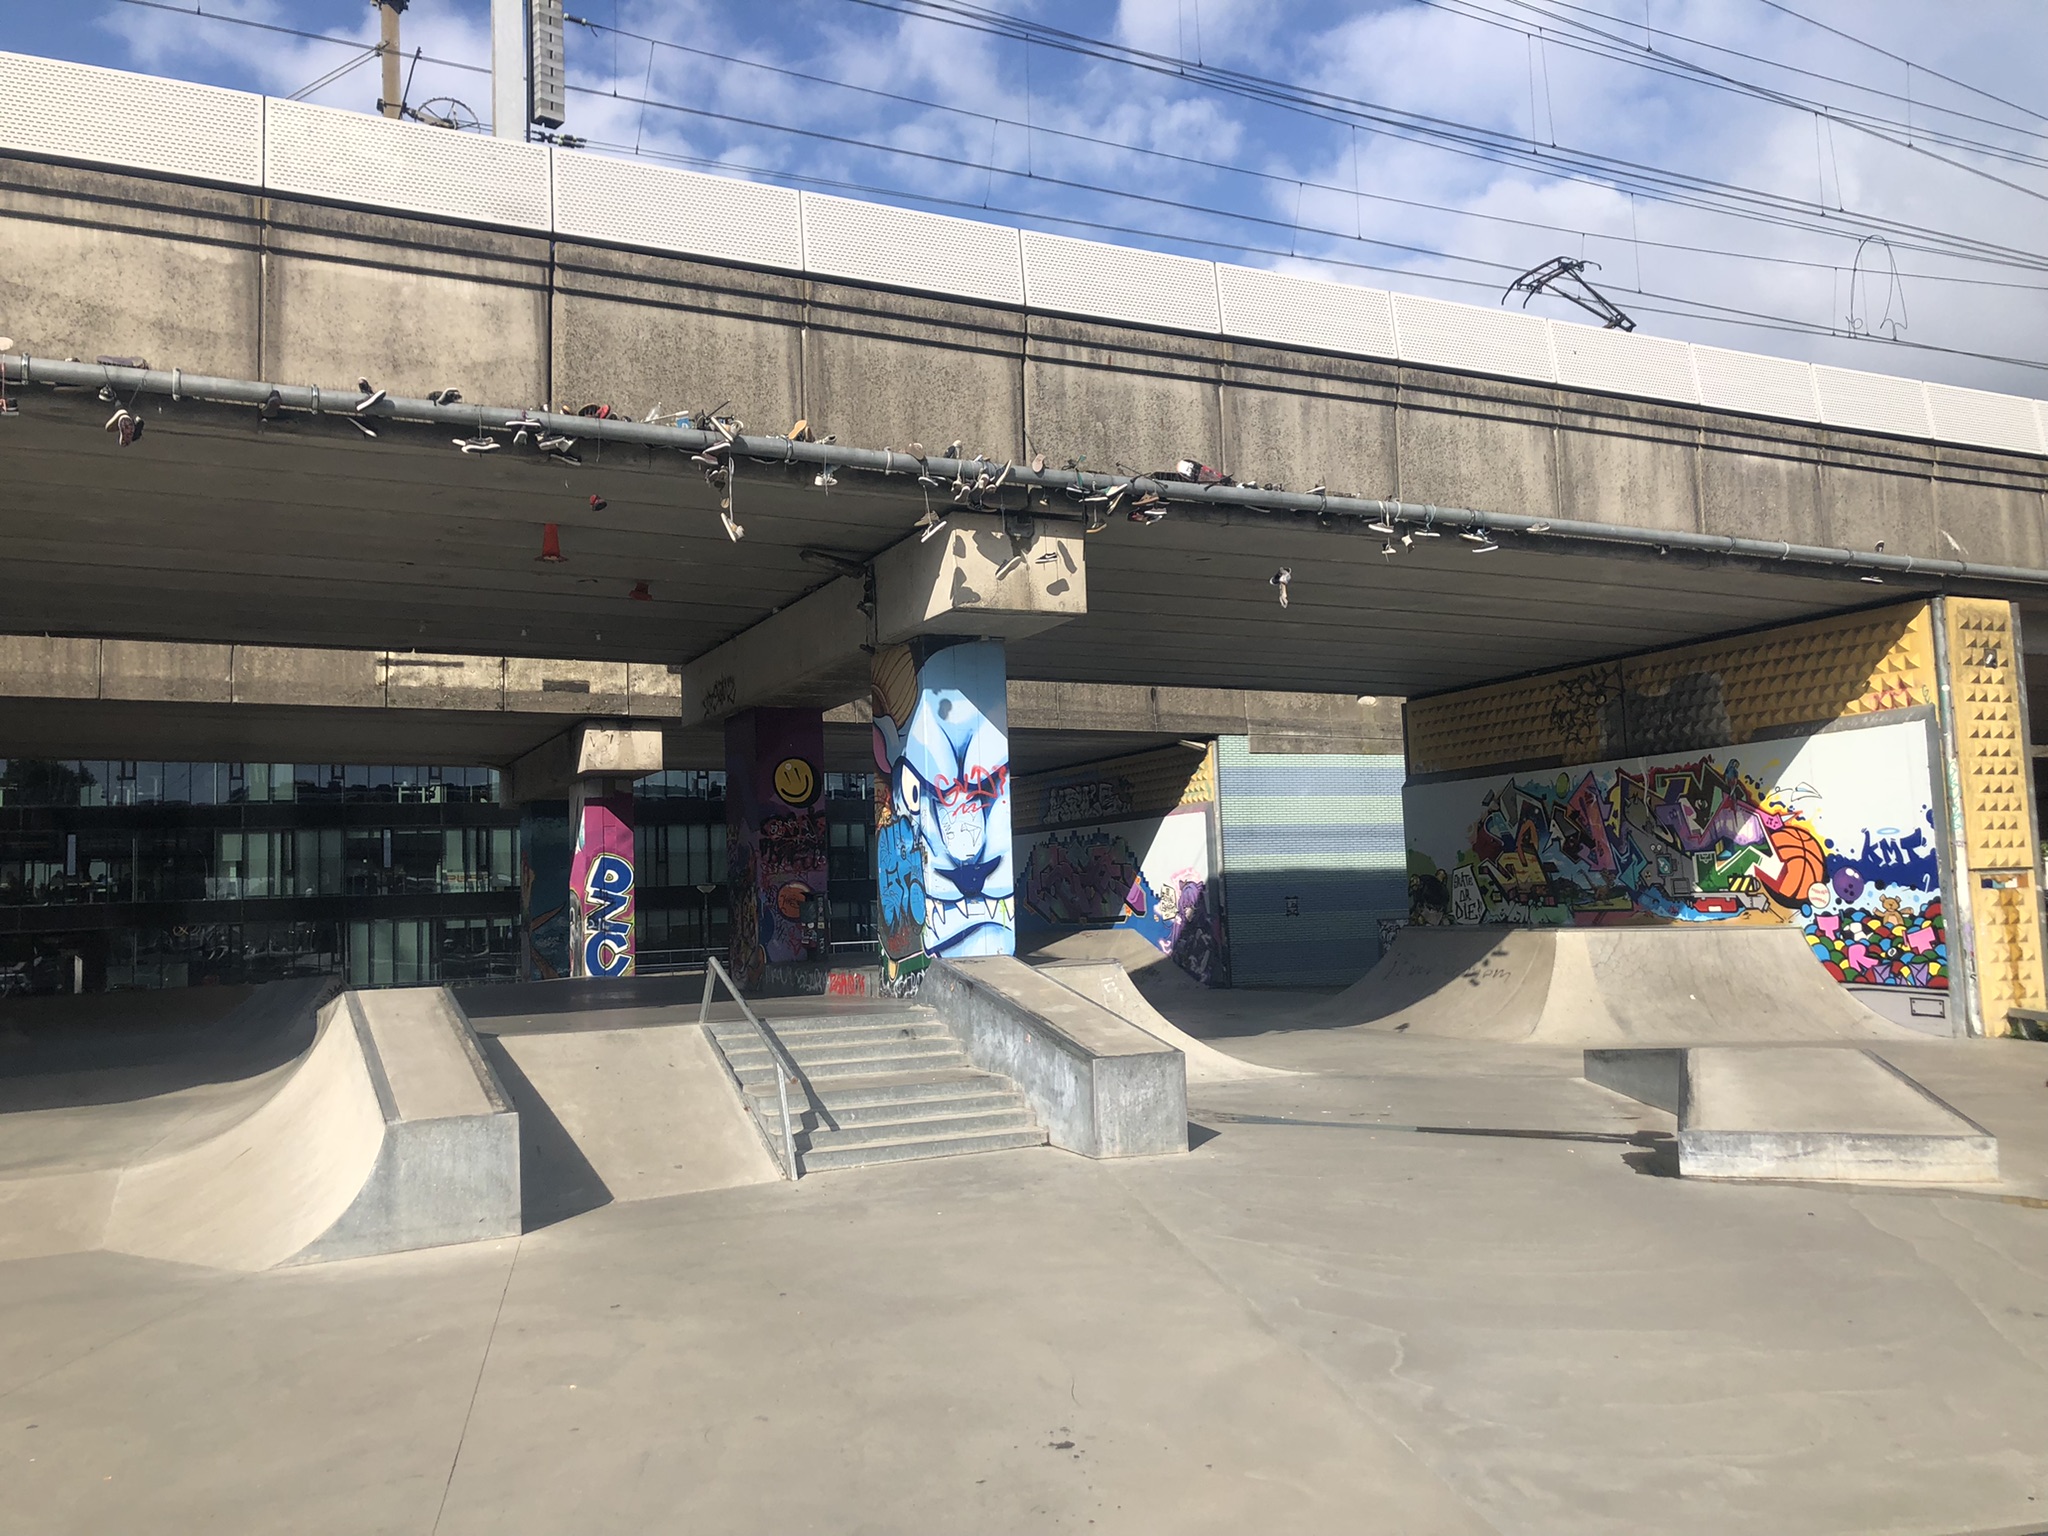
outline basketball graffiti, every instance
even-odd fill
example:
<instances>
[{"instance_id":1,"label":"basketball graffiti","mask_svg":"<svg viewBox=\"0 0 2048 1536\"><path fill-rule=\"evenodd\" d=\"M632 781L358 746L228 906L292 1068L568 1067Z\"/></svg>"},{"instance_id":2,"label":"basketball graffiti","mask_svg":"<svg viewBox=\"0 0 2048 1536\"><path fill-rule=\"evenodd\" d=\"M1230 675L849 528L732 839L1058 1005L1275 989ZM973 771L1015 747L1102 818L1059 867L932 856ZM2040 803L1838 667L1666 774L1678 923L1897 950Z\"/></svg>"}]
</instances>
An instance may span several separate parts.
<instances>
[{"instance_id":1,"label":"basketball graffiti","mask_svg":"<svg viewBox=\"0 0 2048 1536\"><path fill-rule=\"evenodd\" d=\"M1665 760L1639 759L1499 780L1411 786L1407 792L1411 921L1424 924L1770 923L1799 925L1813 954L1837 980L1858 985L1946 990L1950 975L1924 723L1914 721Z\"/></svg>"}]
</instances>

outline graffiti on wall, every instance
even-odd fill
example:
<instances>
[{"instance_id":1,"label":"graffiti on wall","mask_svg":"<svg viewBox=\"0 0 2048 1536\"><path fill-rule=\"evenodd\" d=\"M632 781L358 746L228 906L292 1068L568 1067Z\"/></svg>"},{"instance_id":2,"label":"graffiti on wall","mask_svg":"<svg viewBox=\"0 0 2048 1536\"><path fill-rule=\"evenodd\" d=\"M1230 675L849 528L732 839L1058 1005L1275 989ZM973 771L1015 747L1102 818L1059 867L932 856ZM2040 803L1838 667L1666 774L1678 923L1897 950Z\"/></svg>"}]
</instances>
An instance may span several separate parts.
<instances>
[{"instance_id":1,"label":"graffiti on wall","mask_svg":"<svg viewBox=\"0 0 2048 1536\"><path fill-rule=\"evenodd\" d=\"M1946 990L1949 972L1925 724L1913 721L1669 759L1638 759L1534 775L1415 787L1408 790L1410 920L1424 924L1780 923L1800 925L1810 949L1836 980L1863 985Z\"/></svg>"},{"instance_id":2,"label":"graffiti on wall","mask_svg":"<svg viewBox=\"0 0 2048 1536\"><path fill-rule=\"evenodd\" d=\"M529 804L522 816L520 830L522 971L527 981L554 980L571 974L570 939L572 924L570 878L572 846L567 802Z\"/></svg>"},{"instance_id":3,"label":"graffiti on wall","mask_svg":"<svg viewBox=\"0 0 2048 1536\"><path fill-rule=\"evenodd\" d=\"M1047 927L1121 927L1130 929L1205 985L1220 984L1222 944L1220 912L1210 875L1208 810L1197 804L1155 819L1066 832L1043 832L1026 839L1021 902L1028 916Z\"/></svg>"},{"instance_id":4,"label":"graffiti on wall","mask_svg":"<svg viewBox=\"0 0 2048 1536\"><path fill-rule=\"evenodd\" d=\"M1015 953L1015 878L1012 844L1004 648L998 642L933 640L887 648L873 659L873 693L880 942L888 981L921 971L933 958Z\"/></svg>"},{"instance_id":5,"label":"graffiti on wall","mask_svg":"<svg viewBox=\"0 0 2048 1536\"><path fill-rule=\"evenodd\" d=\"M1138 857L1121 834L1099 830L1042 836L1030 844L1025 862L1022 897L1025 908L1050 925L1099 925L1116 923L1149 907L1149 896L1141 878Z\"/></svg>"},{"instance_id":6,"label":"graffiti on wall","mask_svg":"<svg viewBox=\"0 0 2048 1536\"><path fill-rule=\"evenodd\" d=\"M815 963L826 954L827 826L824 802L822 717L816 710L759 709L741 713L727 723L727 849L729 890L734 894L728 958L733 977L744 988L759 988L776 968Z\"/></svg>"},{"instance_id":7,"label":"graffiti on wall","mask_svg":"<svg viewBox=\"0 0 2048 1536\"><path fill-rule=\"evenodd\" d=\"M591 793L579 787L573 807L577 838L568 874L573 910L571 954L574 975L613 978L632 975L635 965L634 860L634 813L631 793Z\"/></svg>"}]
</instances>

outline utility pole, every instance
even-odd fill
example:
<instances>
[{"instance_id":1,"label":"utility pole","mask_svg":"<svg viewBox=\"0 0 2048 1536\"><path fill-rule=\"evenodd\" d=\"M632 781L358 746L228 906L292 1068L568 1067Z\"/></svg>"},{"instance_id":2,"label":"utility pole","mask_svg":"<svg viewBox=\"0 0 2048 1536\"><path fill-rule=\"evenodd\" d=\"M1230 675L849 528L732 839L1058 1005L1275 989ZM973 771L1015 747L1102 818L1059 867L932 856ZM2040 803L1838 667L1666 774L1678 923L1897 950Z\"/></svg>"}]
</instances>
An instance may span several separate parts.
<instances>
[{"instance_id":1,"label":"utility pole","mask_svg":"<svg viewBox=\"0 0 2048 1536\"><path fill-rule=\"evenodd\" d=\"M528 129L528 39L527 0L491 0L492 113L491 130L496 137L525 141Z\"/></svg>"},{"instance_id":2,"label":"utility pole","mask_svg":"<svg viewBox=\"0 0 2048 1536\"><path fill-rule=\"evenodd\" d=\"M379 49L382 61L382 90L378 108L387 118L398 119L401 115L400 54L400 15L408 8L409 0L372 0L379 10L381 29Z\"/></svg>"}]
</instances>

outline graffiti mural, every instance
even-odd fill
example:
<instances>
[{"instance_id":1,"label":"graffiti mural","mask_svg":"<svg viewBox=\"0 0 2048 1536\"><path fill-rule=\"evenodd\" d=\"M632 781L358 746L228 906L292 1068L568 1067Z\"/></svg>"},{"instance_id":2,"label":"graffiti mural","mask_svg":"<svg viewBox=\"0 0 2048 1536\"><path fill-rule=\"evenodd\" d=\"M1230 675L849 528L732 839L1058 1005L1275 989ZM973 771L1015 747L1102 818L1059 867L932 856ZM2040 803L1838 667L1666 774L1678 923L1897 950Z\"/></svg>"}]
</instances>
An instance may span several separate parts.
<instances>
[{"instance_id":1,"label":"graffiti mural","mask_svg":"<svg viewBox=\"0 0 2048 1536\"><path fill-rule=\"evenodd\" d=\"M770 975L770 968L817 962L825 956L828 841L824 796L822 715L816 710L756 709L735 716L726 725L726 802L728 874L733 899L728 962L733 976L743 988L758 988Z\"/></svg>"},{"instance_id":2,"label":"graffiti mural","mask_svg":"<svg viewBox=\"0 0 2048 1536\"><path fill-rule=\"evenodd\" d=\"M1109 925L1150 907L1148 892L1142 881L1138 858L1122 835L1101 831L1046 835L1031 843L1025 863L1022 901L1028 910L1051 925Z\"/></svg>"},{"instance_id":3,"label":"graffiti mural","mask_svg":"<svg viewBox=\"0 0 2048 1536\"><path fill-rule=\"evenodd\" d=\"M1421 924L1775 923L1800 925L1810 949L1835 979L1854 985L1945 991L1949 974L1926 724L1918 720L1663 759L1643 758L1531 775L1409 787L1407 795L1411 921Z\"/></svg>"},{"instance_id":4,"label":"graffiti mural","mask_svg":"<svg viewBox=\"0 0 2048 1536\"><path fill-rule=\"evenodd\" d=\"M635 967L634 854L634 810L631 792L610 793L579 784L572 806L576 840L569 871L572 917L570 940L572 975L612 978L632 975Z\"/></svg>"},{"instance_id":5,"label":"graffiti mural","mask_svg":"<svg viewBox=\"0 0 2048 1536\"><path fill-rule=\"evenodd\" d=\"M1032 928L1125 928L1170 958L1203 985L1223 985L1223 904L1210 870L1210 776L1180 753L1156 762L1134 761L1142 772L1153 769L1143 791L1123 776L1074 784L1052 784L1041 797L1045 828L1018 839L1024 875L1020 895L1020 921ZM1147 801L1164 813L1069 830L1056 827L1073 808L1116 805L1124 815L1143 810ZM1101 792L1115 784L1114 798Z\"/></svg>"},{"instance_id":6,"label":"graffiti mural","mask_svg":"<svg viewBox=\"0 0 2048 1536\"><path fill-rule=\"evenodd\" d=\"M1006 678L1003 647L999 642L928 639L879 651L873 662L874 743L877 767L876 840L882 950L887 980L893 983L926 967L935 957L1010 954L1015 952L1015 877L1012 851Z\"/></svg>"},{"instance_id":7,"label":"graffiti mural","mask_svg":"<svg viewBox=\"0 0 2048 1536\"><path fill-rule=\"evenodd\" d=\"M535 802L524 807L520 827L522 972L527 981L553 980L570 975L572 969L570 956L571 910L570 868L573 848L567 802Z\"/></svg>"}]
</instances>

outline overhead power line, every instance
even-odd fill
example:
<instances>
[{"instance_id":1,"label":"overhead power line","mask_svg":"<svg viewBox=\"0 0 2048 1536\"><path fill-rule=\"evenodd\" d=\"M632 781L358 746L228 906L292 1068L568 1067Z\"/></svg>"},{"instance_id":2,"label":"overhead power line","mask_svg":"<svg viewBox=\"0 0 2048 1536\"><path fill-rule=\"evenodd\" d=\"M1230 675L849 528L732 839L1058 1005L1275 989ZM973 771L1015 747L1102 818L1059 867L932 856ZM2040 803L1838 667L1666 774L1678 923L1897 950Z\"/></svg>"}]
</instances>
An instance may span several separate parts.
<instances>
[{"instance_id":1,"label":"overhead power line","mask_svg":"<svg viewBox=\"0 0 2048 1536\"><path fill-rule=\"evenodd\" d=\"M1301 225L1299 218L1290 221L1259 214L1248 214L1169 199L1119 188L996 167L993 162L977 163L961 157L907 149L853 137L713 112L651 97L621 97L620 99L666 110L687 113L754 129L820 139L871 152L906 156L988 176L1000 175L1117 200L1147 203L1209 218L1222 218L1285 231L1296 237L1287 250L1151 226L1137 227L1051 214L1036 208L1007 208L991 206L987 197L978 205L964 199L937 198L896 188L860 186L853 189L872 195L992 212L1020 219L1126 235L1270 257L1292 257L1341 268L1405 274L1433 281L1477 288L1493 288L1499 279L1461 278L1453 274L1351 260L1328 252L1300 249L1299 235L1327 241L1370 245L1431 260L1500 272L1514 270L1511 264L1434 247L1371 239L1360 234ZM1837 326L1661 293L1639 287L1629 290L1616 285L1617 291L1631 292L1655 302L1634 304L1637 312L1665 314L1713 323L1739 325L1818 336L1845 337ZM1676 173L1666 173L1651 165L1638 168L1652 177L1669 175L1676 189L1659 199L1711 214L1829 235L1841 234L1840 224L1866 222L1859 216L1830 213L1829 222L1835 228L1816 228L1793 213L1763 208L1719 205L1704 196L1692 197L1683 190L1691 184L1711 190L1721 188L1746 197L1773 198L1774 194ZM2048 267L2048 259L2017 247L2004 247L1898 221L1878 221L1882 225L1912 234L1895 240L1902 248L1951 259L2040 270ZM872 8L984 30L991 29L974 18L991 19L1001 28L1027 25L976 6L931 0L854 0ZM168 4L163 0L119 0L124 3L202 20L254 27L260 30L360 49L365 46L360 39L303 30L237 16ZM800 176L778 167L744 167L713 159L661 155L654 158L676 159L684 163L705 164L775 180L817 185L854 186L826 178ZM2031 359L1895 339L1882 344L2031 368L2047 366ZM1309 92L1307 101L1276 99L1269 103L1329 121L1344 122L1347 108L1340 107L1325 111L1318 100L1328 93ZM1452 123L1453 130L1479 136L1475 142L1451 147L1479 153L1482 158L1498 158L1485 152L1513 142L1494 134L1488 143L1490 131ZM1064 130L1031 129L1029 124L1023 125L1031 132L1058 131L1060 135L1143 153L1142 147L1121 145ZM445 59L425 59L429 64L487 75L486 67ZM1289 180L1237 167L1180 157L1223 173L1265 175L1270 179ZM1164 68L1156 62L1135 65L1161 73L1176 73L1186 77L1190 68L1201 72L1205 66L1190 66L1174 61L1172 70ZM1500 216L1473 215L1469 211L1424 204L1446 214L1484 217L1541 228L1546 227L1530 221L1503 220ZM1945 274L1903 274L1927 279L1992 284L1992 280L1963 278ZM1795 258L1777 258L1730 251L1729 257L1801 264ZM1337 196L1359 196L1357 189L1331 186L1327 189ZM1444 121L1413 114L1394 114L1426 124L1438 124ZM1704 254L1696 246L1654 241L1634 243L1662 244ZM1592 238L1619 240L1632 237L1570 231ZM1597 185L1612 184L1595 176L1583 174L1573 177ZM1777 199L1793 210L1803 211L1806 206L1793 199ZM1841 271L1839 264L1804 263L1820 269ZM824 83L860 90L873 90L814 77ZM1539 167L1548 174L1557 175L1557 166L1547 164ZM609 95L586 87L574 87L580 92ZM937 12L960 13L970 19L933 14ZM1290 87L1268 83L1283 95ZM914 98L900 98L908 104L925 105ZM1622 166L1638 166L1638 162L1610 161ZM2028 284L1999 285L2025 289L2035 286ZM634 146L604 146L630 152ZM1082 38L1082 44L1097 45L1099 40ZM1128 61L1110 56L1105 62L1124 63ZM968 113L990 121L989 114ZM932 103L945 110L967 111ZM1254 91L1250 99L1266 99ZM1372 112L1384 110L1366 103ZM1872 339L1850 335L1844 339ZM1298 188L1307 184L1295 177ZM1120 45L1100 44L1112 50ZM1000 35L1015 36L1011 31Z\"/></svg>"}]
</instances>

